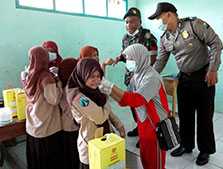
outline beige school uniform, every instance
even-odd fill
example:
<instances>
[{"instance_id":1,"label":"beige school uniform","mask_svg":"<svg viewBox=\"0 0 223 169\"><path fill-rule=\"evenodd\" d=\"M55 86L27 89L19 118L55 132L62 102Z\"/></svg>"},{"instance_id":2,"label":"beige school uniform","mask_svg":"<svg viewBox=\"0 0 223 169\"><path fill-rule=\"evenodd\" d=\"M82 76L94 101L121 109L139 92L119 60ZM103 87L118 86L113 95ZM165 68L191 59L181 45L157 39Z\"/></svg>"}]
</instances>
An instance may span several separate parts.
<instances>
[{"instance_id":1,"label":"beige school uniform","mask_svg":"<svg viewBox=\"0 0 223 169\"><path fill-rule=\"evenodd\" d=\"M67 101L66 96L65 90L64 90L62 98L60 102L61 112L62 110L61 114L62 130L64 131L73 132L71 131L76 131L80 128L79 127L74 121L75 119L73 118L70 106L69 106Z\"/></svg>"},{"instance_id":2,"label":"beige school uniform","mask_svg":"<svg viewBox=\"0 0 223 169\"><path fill-rule=\"evenodd\" d=\"M72 114L75 119L80 125L78 140L78 148L80 160L83 163L88 165L89 164L88 155L88 145L87 145L89 140L94 139L96 129L98 128L97 125L99 125L103 124L106 120L110 120L116 128L120 127L124 127L123 126L120 120L112 113L111 108L108 103L102 108L103 107L100 107L90 99L80 92L79 94L75 96L72 100L71 107ZM81 103L82 101L80 100L84 100L85 104ZM72 90L67 89L71 91Z\"/></svg>"},{"instance_id":3,"label":"beige school uniform","mask_svg":"<svg viewBox=\"0 0 223 169\"><path fill-rule=\"evenodd\" d=\"M41 138L49 136L61 130L61 122L59 106L58 105L60 101L62 94L61 84L58 81L57 85L56 83L49 84L44 87L43 91L40 95L38 99L35 103L28 103L27 107L26 120L26 132L30 135L37 138Z\"/></svg>"}]
</instances>

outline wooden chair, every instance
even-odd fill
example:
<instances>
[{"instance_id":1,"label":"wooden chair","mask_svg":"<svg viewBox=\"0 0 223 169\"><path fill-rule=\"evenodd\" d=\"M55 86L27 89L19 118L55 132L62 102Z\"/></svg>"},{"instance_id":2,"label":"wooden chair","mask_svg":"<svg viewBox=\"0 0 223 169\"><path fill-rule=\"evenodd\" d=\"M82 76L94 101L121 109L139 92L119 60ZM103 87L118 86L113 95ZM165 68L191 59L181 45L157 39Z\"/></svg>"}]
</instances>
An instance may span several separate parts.
<instances>
[{"instance_id":1,"label":"wooden chair","mask_svg":"<svg viewBox=\"0 0 223 169\"><path fill-rule=\"evenodd\" d=\"M164 85L168 96L169 94L172 98L172 114L175 118L177 106L177 95L176 95L178 80L176 78L167 76L165 76L163 77Z\"/></svg>"}]
</instances>

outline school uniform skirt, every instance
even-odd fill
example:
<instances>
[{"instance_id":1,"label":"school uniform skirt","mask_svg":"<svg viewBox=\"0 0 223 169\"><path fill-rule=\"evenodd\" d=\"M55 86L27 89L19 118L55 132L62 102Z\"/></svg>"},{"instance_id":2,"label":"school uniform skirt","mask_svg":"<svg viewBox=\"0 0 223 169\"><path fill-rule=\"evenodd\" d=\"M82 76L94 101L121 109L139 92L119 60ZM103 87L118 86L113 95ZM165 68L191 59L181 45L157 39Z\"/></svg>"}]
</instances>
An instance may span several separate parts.
<instances>
[{"instance_id":1,"label":"school uniform skirt","mask_svg":"<svg viewBox=\"0 0 223 169\"><path fill-rule=\"evenodd\" d=\"M80 164L79 155L77 147L78 129L77 131L63 131L63 169L78 169Z\"/></svg>"},{"instance_id":2,"label":"school uniform skirt","mask_svg":"<svg viewBox=\"0 0 223 169\"><path fill-rule=\"evenodd\" d=\"M62 131L60 131L56 133L47 137L41 138L36 138L27 134L26 154L27 156L27 169L62 169Z\"/></svg>"}]
</instances>

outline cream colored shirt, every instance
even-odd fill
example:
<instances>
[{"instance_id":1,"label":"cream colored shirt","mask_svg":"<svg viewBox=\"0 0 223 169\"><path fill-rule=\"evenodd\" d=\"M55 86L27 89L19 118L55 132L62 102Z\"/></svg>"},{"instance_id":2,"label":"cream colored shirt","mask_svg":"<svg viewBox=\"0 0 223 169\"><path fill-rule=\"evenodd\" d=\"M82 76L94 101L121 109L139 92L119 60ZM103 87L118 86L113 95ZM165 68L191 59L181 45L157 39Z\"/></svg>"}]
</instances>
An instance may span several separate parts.
<instances>
[{"instance_id":1,"label":"cream colored shirt","mask_svg":"<svg viewBox=\"0 0 223 169\"><path fill-rule=\"evenodd\" d=\"M124 127L122 123L118 118L112 111L110 106L108 102L106 103L104 107L97 106L95 103L83 94L81 93L80 93L72 99L71 107L71 111L73 116L75 119L80 125L78 140L78 149L80 160L83 163L88 165L89 164L88 155L88 142L92 139L94 139L95 133L98 128L97 125L103 124L106 120L109 120L112 125L119 131L124 129ZM67 94L68 92L71 96L72 94L72 89L67 89ZM84 105L82 102L84 99Z\"/></svg>"},{"instance_id":2,"label":"cream colored shirt","mask_svg":"<svg viewBox=\"0 0 223 169\"><path fill-rule=\"evenodd\" d=\"M62 125L62 129L65 131L71 132L72 131L77 131L79 128L79 126L74 122L75 120L72 115L71 109L67 102L65 90L64 90L62 98L60 102L60 106L62 111L61 115Z\"/></svg>"},{"instance_id":3,"label":"cream colored shirt","mask_svg":"<svg viewBox=\"0 0 223 169\"><path fill-rule=\"evenodd\" d=\"M58 84L54 83L46 85L39 97L37 101L33 104L28 102L27 109L32 111L26 112L26 132L30 135L34 137L41 138L49 136L61 130L62 129L61 124L61 118L60 113L59 104L62 94L61 84L60 82L56 83Z\"/></svg>"}]
</instances>

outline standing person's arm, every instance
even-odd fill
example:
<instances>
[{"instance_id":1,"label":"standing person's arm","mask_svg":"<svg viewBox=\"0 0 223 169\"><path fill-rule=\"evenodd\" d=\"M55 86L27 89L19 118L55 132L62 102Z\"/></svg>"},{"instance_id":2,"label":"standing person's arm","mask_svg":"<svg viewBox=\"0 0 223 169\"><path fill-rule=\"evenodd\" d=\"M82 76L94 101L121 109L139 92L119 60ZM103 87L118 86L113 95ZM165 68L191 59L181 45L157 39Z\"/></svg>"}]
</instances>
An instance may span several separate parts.
<instances>
[{"instance_id":1,"label":"standing person's arm","mask_svg":"<svg viewBox=\"0 0 223 169\"><path fill-rule=\"evenodd\" d=\"M109 119L111 122L111 123L116 129L119 133L121 137L125 138L126 133L125 135L125 129L123 124L119 118L112 112L112 109L109 114Z\"/></svg>"},{"instance_id":2,"label":"standing person's arm","mask_svg":"<svg viewBox=\"0 0 223 169\"><path fill-rule=\"evenodd\" d=\"M47 101L49 104L54 105L58 105L61 99L63 92L62 88L62 84L59 80L56 84L56 81L55 83L51 83L45 86L44 89L44 97Z\"/></svg>"},{"instance_id":3,"label":"standing person's arm","mask_svg":"<svg viewBox=\"0 0 223 169\"><path fill-rule=\"evenodd\" d=\"M137 93L133 92L124 91L115 85L112 88L111 94L110 95L114 100L118 102L120 106L129 106L135 108L135 107L139 107L145 104L146 104L146 102L145 98L141 95Z\"/></svg>"},{"instance_id":4,"label":"standing person's arm","mask_svg":"<svg viewBox=\"0 0 223 169\"><path fill-rule=\"evenodd\" d=\"M146 41L145 42L145 46L148 50L150 54L151 65L152 65L156 62L157 54L158 47L157 44L157 40L153 34L152 33L148 33L148 36L150 37L147 38L147 34L145 34Z\"/></svg>"},{"instance_id":5,"label":"standing person's arm","mask_svg":"<svg viewBox=\"0 0 223 169\"><path fill-rule=\"evenodd\" d=\"M111 58L107 58L101 65L102 70L104 71L104 76L105 74L106 66L109 65L115 64L114 63L115 61Z\"/></svg>"},{"instance_id":6,"label":"standing person's arm","mask_svg":"<svg viewBox=\"0 0 223 169\"><path fill-rule=\"evenodd\" d=\"M101 92L111 96L112 98L122 106L125 106L138 107L142 105L146 104L146 102L145 98L141 95L137 93L132 92L124 91L117 86L113 84L107 80L103 79L99 88L100 88Z\"/></svg>"},{"instance_id":7,"label":"standing person's arm","mask_svg":"<svg viewBox=\"0 0 223 169\"><path fill-rule=\"evenodd\" d=\"M161 37L160 48L159 53L159 57L157 57L156 61L153 66L156 71L160 73L160 71L161 73L167 63L170 55L170 51L169 53L165 48L164 43L163 45L163 40Z\"/></svg>"},{"instance_id":8,"label":"standing person's arm","mask_svg":"<svg viewBox=\"0 0 223 169\"><path fill-rule=\"evenodd\" d=\"M115 57L113 65L114 64L116 64L121 61L124 62L126 62L126 58L121 54L120 55ZM120 53L122 53L122 52L125 48L125 44L124 46L125 40L127 35L123 35L125 36L122 38L122 49Z\"/></svg>"},{"instance_id":9,"label":"standing person's arm","mask_svg":"<svg viewBox=\"0 0 223 169\"><path fill-rule=\"evenodd\" d=\"M209 24L208 24L200 19L197 19L192 22L194 31L201 40L208 46L209 46L210 50L209 56L210 60L209 68L207 73L206 78L207 81L209 86L215 85L217 82L217 72L221 62L220 55L221 57L221 53L222 47L223 49L222 43L219 37L214 31Z\"/></svg>"}]
</instances>

